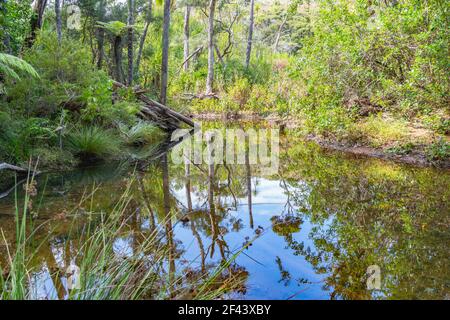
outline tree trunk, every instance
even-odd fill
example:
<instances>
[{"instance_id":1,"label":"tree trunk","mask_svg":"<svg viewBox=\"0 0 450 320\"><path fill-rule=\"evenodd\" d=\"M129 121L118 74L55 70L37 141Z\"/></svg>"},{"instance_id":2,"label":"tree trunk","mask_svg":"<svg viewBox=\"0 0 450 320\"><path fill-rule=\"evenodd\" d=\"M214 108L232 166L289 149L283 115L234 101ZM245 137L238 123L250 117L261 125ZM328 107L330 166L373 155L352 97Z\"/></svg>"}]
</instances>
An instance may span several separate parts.
<instances>
[{"instance_id":1,"label":"tree trunk","mask_svg":"<svg viewBox=\"0 0 450 320\"><path fill-rule=\"evenodd\" d=\"M251 0L250 9L249 28L248 35L248 39L246 55L246 68L248 68L250 64L251 55L253 38L254 20L254 12L255 0Z\"/></svg>"},{"instance_id":2,"label":"tree trunk","mask_svg":"<svg viewBox=\"0 0 450 320\"><path fill-rule=\"evenodd\" d=\"M134 20L134 0L128 0L128 22L127 20L128 28L128 73L127 82L128 86L132 86L133 78L134 57L133 46L134 32L133 28Z\"/></svg>"},{"instance_id":3,"label":"tree trunk","mask_svg":"<svg viewBox=\"0 0 450 320\"><path fill-rule=\"evenodd\" d=\"M286 15L283 20L281 25L280 26L278 31L277 34L274 46L274 52L277 52L278 50L279 43L281 36L282 31L287 21L287 15Z\"/></svg>"},{"instance_id":4,"label":"tree trunk","mask_svg":"<svg viewBox=\"0 0 450 320\"><path fill-rule=\"evenodd\" d=\"M105 30L102 28L97 28L97 68L100 69L102 68L104 55L104 50ZM99 17L99 21L104 21L106 11L105 10L105 2L104 0L99 2L100 8Z\"/></svg>"},{"instance_id":5,"label":"tree trunk","mask_svg":"<svg viewBox=\"0 0 450 320\"><path fill-rule=\"evenodd\" d=\"M97 68L100 69L102 68L103 62L104 50L104 46L105 30L102 28L98 28L97 30L98 34L97 45Z\"/></svg>"},{"instance_id":6,"label":"tree trunk","mask_svg":"<svg viewBox=\"0 0 450 320\"><path fill-rule=\"evenodd\" d=\"M114 70L114 77L116 81L121 82L122 82L122 37L120 36L115 36L113 46L113 50Z\"/></svg>"},{"instance_id":7,"label":"tree trunk","mask_svg":"<svg viewBox=\"0 0 450 320\"><path fill-rule=\"evenodd\" d=\"M215 51L214 44L214 16L216 4L216 0L210 0L209 8L208 31L208 71L206 85L206 95L213 95L214 75L214 49Z\"/></svg>"},{"instance_id":8,"label":"tree trunk","mask_svg":"<svg viewBox=\"0 0 450 320\"><path fill-rule=\"evenodd\" d=\"M191 8L190 6L186 6L185 10L184 23L184 60L185 62L183 67L185 72L187 72L189 68L189 58L188 60L190 53L189 43L190 35L190 25L189 27L190 21L190 14Z\"/></svg>"},{"instance_id":9,"label":"tree trunk","mask_svg":"<svg viewBox=\"0 0 450 320\"><path fill-rule=\"evenodd\" d=\"M163 26L162 49L162 54L161 77L161 87L160 100L163 105L165 105L167 101L167 96L168 74L168 63L169 41L170 15L171 0L164 0L164 11Z\"/></svg>"},{"instance_id":10,"label":"tree trunk","mask_svg":"<svg viewBox=\"0 0 450 320\"><path fill-rule=\"evenodd\" d=\"M30 27L30 33L26 40L26 45L29 49L32 46L36 38L36 34L39 29L41 29L43 21L43 17L45 9L47 4L47 0L37 0L35 3L33 10L33 14L31 18Z\"/></svg>"},{"instance_id":11,"label":"tree trunk","mask_svg":"<svg viewBox=\"0 0 450 320\"><path fill-rule=\"evenodd\" d=\"M154 0L149 0L148 3L148 10L146 22L142 36L141 36L136 64L135 68L136 72L136 76L139 77L139 70L143 52L143 50L145 42L152 19L152 1Z\"/></svg>"},{"instance_id":12,"label":"tree trunk","mask_svg":"<svg viewBox=\"0 0 450 320\"><path fill-rule=\"evenodd\" d=\"M59 45L61 45L62 39L62 25L61 6L61 0L55 0L55 11L56 23L56 27L57 37Z\"/></svg>"}]
</instances>

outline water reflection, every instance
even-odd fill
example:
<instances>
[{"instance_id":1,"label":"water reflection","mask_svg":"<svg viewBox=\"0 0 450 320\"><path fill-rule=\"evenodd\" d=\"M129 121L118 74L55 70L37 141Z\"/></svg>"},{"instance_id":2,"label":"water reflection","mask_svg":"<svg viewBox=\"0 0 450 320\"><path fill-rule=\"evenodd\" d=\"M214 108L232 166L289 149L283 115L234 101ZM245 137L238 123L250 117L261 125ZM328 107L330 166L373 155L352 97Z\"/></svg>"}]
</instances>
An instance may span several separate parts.
<instances>
[{"instance_id":1,"label":"water reflection","mask_svg":"<svg viewBox=\"0 0 450 320\"><path fill-rule=\"evenodd\" d=\"M168 252L160 266L160 274L168 277L170 284L166 297L179 299L183 284L206 274L232 258L243 245L250 245L223 270L218 286L227 285L227 279L240 279L238 286L234 285L224 292L229 297L255 299L300 299L447 298L450 287L450 272L448 248L450 244L449 172L414 168L374 160L360 159L337 153L328 153L311 144L283 139L279 175L261 176L257 167L249 164L247 151L245 165L195 165L190 162L175 166L170 160L170 153L161 152L155 159L138 168L116 164L81 170L66 174L47 174L39 178L33 210L37 222L44 223L36 233L36 243L44 243L36 249L32 287L36 298L66 298L66 278L53 271L63 270L77 259L82 242L73 228L83 229L89 219L87 215L74 223L69 213L75 207L84 212L109 212L119 200L130 181L132 198L124 214L130 222L129 231L114 243L115 249L122 254L136 251L143 242L154 233L160 233ZM14 247L15 233L13 195L0 200L0 225L9 244ZM381 270L381 290L367 290L367 268L377 264ZM3 244L0 248L0 264L7 273L7 249ZM182 297L191 298L196 292L184 292ZM91 201L79 202L92 192Z\"/></svg>"}]
</instances>

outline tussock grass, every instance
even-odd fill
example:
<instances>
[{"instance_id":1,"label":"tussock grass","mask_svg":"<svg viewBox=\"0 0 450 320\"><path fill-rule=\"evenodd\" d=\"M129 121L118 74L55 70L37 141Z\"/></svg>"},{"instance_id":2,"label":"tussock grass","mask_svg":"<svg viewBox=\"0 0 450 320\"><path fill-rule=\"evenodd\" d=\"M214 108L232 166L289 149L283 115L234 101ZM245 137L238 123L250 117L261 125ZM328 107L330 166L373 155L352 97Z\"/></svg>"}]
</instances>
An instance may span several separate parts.
<instances>
[{"instance_id":1,"label":"tussock grass","mask_svg":"<svg viewBox=\"0 0 450 320\"><path fill-rule=\"evenodd\" d=\"M82 159L103 159L116 154L120 152L121 141L112 131L96 126L86 126L75 130L69 134L68 140L69 146L74 153L75 154Z\"/></svg>"}]
</instances>

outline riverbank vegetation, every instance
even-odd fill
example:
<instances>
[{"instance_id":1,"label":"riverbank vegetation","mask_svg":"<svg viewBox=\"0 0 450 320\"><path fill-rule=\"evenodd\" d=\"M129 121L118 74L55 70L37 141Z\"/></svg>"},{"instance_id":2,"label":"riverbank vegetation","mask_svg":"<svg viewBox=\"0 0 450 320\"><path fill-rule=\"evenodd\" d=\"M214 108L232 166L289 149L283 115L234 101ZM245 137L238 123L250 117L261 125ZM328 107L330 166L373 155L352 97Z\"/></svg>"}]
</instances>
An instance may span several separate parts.
<instances>
[{"instance_id":1,"label":"riverbank vegetation","mask_svg":"<svg viewBox=\"0 0 450 320\"><path fill-rule=\"evenodd\" d=\"M296 123L295 131L302 135L313 135L329 141L351 146L360 145L400 154L419 154L438 165L449 161L449 61L448 6L444 0L364 1L360 0L274 1L173 1L131 0L24 1L8 0L0 2L0 161L23 166L30 157L40 157L42 167L57 169L70 167L87 160L127 157L126 147L154 143L160 138L153 122L142 122L140 111L142 104L137 98L136 92L190 114L255 114L274 117L285 123ZM126 86L116 87L118 81Z\"/></svg>"}]
</instances>

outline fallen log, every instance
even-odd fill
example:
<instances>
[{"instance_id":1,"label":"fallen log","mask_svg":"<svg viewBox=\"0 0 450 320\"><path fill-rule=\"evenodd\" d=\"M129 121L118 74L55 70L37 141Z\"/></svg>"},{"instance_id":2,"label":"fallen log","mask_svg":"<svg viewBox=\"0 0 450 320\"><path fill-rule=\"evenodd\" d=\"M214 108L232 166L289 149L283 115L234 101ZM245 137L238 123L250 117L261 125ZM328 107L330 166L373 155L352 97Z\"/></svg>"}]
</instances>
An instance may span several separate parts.
<instances>
[{"instance_id":1,"label":"fallen log","mask_svg":"<svg viewBox=\"0 0 450 320\"><path fill-rule=\"evenodd\" d=\"M134 92L139 100L143 102L146 106L142 108L140 115L144 114L153 119L160 127L165 128L172 130L179 128L179 123L176 122L182 122L192 127L195 127L195 123L188 117L181 114L158 102L151 99L145 95L143 90L139 88L133 88ZM123 84L114 80L113 83L114 87L119 88L125 88L127 87Z\"/></svg>"}]
</instances>

